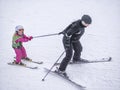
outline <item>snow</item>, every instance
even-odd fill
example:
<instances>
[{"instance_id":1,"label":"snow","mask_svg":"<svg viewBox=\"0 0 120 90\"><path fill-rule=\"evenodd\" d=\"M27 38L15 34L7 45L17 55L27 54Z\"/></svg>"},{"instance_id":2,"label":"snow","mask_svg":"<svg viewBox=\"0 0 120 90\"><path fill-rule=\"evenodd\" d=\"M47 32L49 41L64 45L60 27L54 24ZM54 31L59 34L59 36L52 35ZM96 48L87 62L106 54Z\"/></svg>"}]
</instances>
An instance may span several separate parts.
<instances>
[{"instance_id":1,"label":"snow","mask_svg":"<svg viewBox=\"0 0 120 90\"><path fill-rule=\"evenodd\" d=\"M92 17L93 21L92 25L86 28L86 34L82 37L81 42L84 48L82 55L83 58L86 58L91 60L94 59L110 56L112 57L112 62L106 63L83 64L79 65L69 65L66 70L71 79L84 86L86 86L86 90L120 90L120 56L119 58L120 52L120 44L119 46L120 38L120 27L119 23L120 17L120 1L118 0L60 0L0 0L0 39L1 37L0 44L0 90L62 90L60 89L67 90L80 90L61 78L55 77L50 73L44 82L40 81L46 73L44 67L50 68L60 55L64 51L62 43L62 35L58 36L54 36L34 39L30 42L24 44L27 51L29 57L30 57L35 61L44 61L44 64L40 65L35 64L23 61L28 65L33 66L37 66L40 68L37 70L33 70L21 67L11 66L7 65L7 63L12 61L15 55L13 50L11 46L12 35L14 34L14 29L16 25L23 25L25 29L25 33L28 35L36 36L55 33L62 31L65 27L75 20L79 19L83 14L88 14ZM59 60L61 61L63 57Z\"/></svg>"}]
</instances>

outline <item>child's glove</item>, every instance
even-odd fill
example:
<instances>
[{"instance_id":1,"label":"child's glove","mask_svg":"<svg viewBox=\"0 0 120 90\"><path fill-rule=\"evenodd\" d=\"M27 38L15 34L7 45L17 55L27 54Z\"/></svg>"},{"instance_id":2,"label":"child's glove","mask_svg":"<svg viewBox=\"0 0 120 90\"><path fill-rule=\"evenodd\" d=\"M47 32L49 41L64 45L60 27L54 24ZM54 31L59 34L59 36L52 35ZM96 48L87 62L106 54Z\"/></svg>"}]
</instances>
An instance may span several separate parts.
<instances>
[{"instance_id":1,"label":"child's glove","mask_svg":"<svg viewBox=\"0 0 120 90\"><path fill-rule=\"evenodd\" d=\"M18 43L20 41L18 39L14 42Z\"/></svg>"},{"instance_id":2,"label":"child's glove","mask_svg":"<svg viewBox=\"0 0 120 90\"><path fill-rule=\"evenodd\" d=\"M27 39L32 40L34 38L31 36Z\"/></svg>"}]
</instances>

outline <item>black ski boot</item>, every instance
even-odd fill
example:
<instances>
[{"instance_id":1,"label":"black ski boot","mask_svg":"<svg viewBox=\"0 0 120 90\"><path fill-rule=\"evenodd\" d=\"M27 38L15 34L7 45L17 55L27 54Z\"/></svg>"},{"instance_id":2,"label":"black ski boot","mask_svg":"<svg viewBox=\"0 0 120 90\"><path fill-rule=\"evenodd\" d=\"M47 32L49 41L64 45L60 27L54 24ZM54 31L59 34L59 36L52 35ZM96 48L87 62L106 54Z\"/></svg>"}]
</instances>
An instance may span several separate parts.
<instances>
[{"instance_id":1,"label":"black ski boot","mask_svg":"<svg viewBox=\"0 0 120 90\"><path fill-rule=\"evenodd\" d=\"M76 60L74 59L73 58L73 63L79 63L77 62L82 63L86 63L90 61L83 59L81 58Z\"/></svg>"},{"instance_id":2,"label":"black ski boot","mask_svg":"<svg viewBox=\"0 0 120 90\"><path fill-rule=\"evenodd\" d=\"M60 71L58 67L57 66L55 72L67 78L70 78L66 75L68 74L64 71Z\"/></svg>"}]
</instances>

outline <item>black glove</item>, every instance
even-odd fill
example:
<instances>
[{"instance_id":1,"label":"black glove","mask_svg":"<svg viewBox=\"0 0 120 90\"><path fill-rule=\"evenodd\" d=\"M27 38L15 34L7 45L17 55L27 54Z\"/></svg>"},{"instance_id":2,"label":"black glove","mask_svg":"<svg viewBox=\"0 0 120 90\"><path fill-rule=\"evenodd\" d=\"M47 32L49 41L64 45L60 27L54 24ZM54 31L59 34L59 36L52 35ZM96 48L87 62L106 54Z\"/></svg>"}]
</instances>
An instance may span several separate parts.
<instances>
[{"instance_id":1,"label":"black glove","mask_svg":"<svg viewBox=\"0 0 120 90\"><path fill-rule=\"evenodd\" d=\"M58 33L59 35L62 34L64 35L66 33L63 31Z\"/></svg>"},{"instance_id":2,"label":"black glove","mask_svg":"<svg viewBox=\"0 0 120 90\"><path fill-rule=\"evenodd\" d=\"M58 33L59 35L63 33L64 32L60 32Z\"/></svg>"}]
</instances>

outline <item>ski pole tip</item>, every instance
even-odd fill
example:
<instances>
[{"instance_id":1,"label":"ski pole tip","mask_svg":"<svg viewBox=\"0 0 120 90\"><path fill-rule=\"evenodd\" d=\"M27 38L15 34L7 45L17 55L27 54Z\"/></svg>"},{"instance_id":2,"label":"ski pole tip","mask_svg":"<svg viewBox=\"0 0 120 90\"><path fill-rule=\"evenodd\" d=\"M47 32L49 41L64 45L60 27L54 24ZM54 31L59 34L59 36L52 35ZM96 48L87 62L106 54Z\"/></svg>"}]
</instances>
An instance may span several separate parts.
<instances>
[{"instance_id":1,"label":"ski pole tip","mask_svg":"<svg viewBox=\"0 0 120 90\"><path fill-rule=\"evenodd\" d=\"M44 81L44 79L41 80Z\"/></svg>"}]
</instances>

